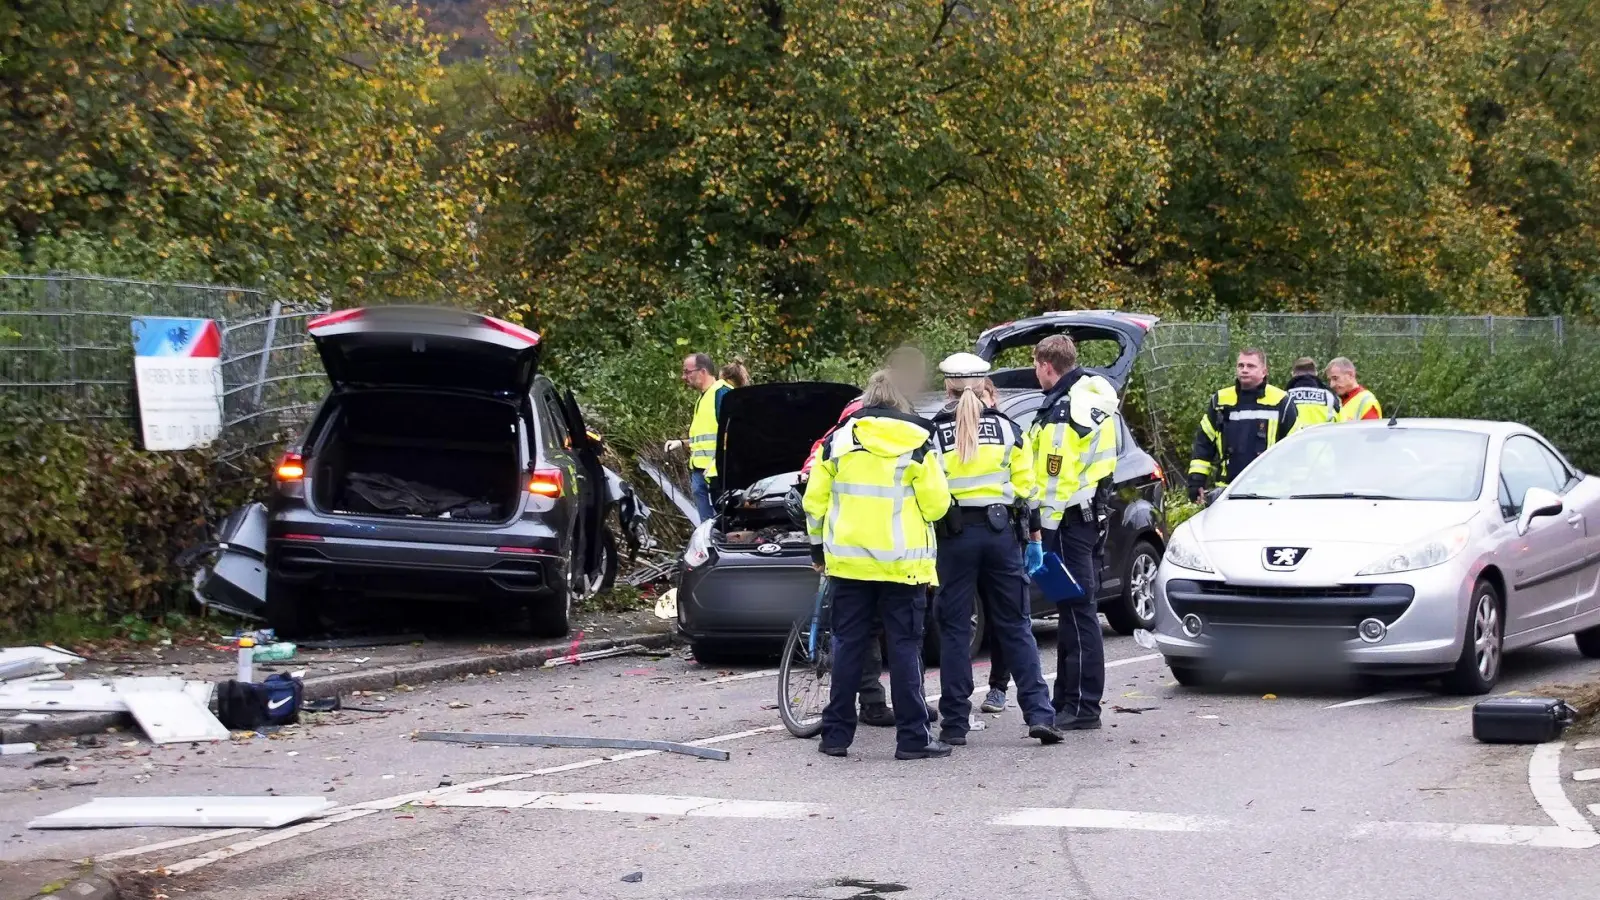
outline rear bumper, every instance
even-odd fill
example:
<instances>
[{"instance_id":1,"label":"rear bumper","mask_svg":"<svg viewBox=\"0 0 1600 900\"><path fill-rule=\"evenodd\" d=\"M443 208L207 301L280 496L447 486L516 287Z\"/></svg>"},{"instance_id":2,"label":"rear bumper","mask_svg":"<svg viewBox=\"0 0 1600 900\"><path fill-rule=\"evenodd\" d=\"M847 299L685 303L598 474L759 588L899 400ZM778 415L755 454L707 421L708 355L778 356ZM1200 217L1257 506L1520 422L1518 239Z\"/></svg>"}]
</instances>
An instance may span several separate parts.
<instances>
[{"instance_id":1,"label":"rear bumper","mask_svg":"<svg viewBox=\"0 0 1600 900\"><path fill-rule=\"evenodd\" d=\"M807 552L768 556L752 554L720 553L696 569L679 569L677 633L691 640L724 639L759 641L780 640L786 637L795 620L813 610L819 582Z\"/></svg>"},{"instance_id":2,"label":"rear bumper","mask_svg":"<svg viewBox=\"0 0 1600 900\"><path fill-rule=\"evenodd\" d=\"M272 575L286 583L334 592L441 601L522 600L553 594L566 582L565 559L546 550L512 552L490 547L338 537L274 537L268 541L268 566Z\"/></svg>"}]
</instances>

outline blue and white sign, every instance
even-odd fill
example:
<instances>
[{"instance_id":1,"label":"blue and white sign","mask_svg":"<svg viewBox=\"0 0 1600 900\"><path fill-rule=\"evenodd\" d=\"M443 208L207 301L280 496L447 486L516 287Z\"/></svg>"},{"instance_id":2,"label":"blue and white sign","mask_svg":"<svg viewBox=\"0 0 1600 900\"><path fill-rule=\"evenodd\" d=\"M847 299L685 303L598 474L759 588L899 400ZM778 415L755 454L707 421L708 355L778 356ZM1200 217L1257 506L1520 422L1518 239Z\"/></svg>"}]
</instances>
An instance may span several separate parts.
<instances>
[{"instance_id":1,"label":"blue and white sign","mask_svg":"<svg viewBox=\"0 0 1600 900\"><path fill-rule=\"evenodd\" d=\"M135 373L146 450L182 450L209 445L221 433L223 384L220 366L221 332L215 320L145 317L132 320Z\"/></svg>"}]
</instances>

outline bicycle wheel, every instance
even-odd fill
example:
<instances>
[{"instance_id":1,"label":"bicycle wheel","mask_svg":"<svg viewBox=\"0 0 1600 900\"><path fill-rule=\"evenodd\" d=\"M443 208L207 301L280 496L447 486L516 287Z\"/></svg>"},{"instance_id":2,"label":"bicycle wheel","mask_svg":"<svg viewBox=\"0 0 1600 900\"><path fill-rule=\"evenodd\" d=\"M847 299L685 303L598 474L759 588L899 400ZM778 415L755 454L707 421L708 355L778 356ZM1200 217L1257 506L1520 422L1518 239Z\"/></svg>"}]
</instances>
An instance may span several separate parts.
<instances>
[{"instance_id":1,"label":"bicycle wheel","mask_svg":"<svg viewBox=\"0 0 1600 900\"><path fill-rule=\"evenodd\" d=\"M808 649L813 615L805 615L796 620L785 642L778 680L780 718L790 733L799 738L811 738L819 734L822 727L822 711L828 701L831 687L831 632L819 624L814 652Z\"/></svg>"}]
</instances>

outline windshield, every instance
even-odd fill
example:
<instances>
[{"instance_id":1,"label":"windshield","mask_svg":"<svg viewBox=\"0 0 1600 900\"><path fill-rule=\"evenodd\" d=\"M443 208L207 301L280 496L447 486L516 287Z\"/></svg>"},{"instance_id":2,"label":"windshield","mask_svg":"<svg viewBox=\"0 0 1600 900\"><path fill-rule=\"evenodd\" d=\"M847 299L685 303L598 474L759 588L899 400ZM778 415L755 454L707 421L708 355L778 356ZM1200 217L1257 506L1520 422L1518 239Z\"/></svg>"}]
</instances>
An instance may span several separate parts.
<instances>
[{"instance_id":1,"label":"windshield","mask_svg":"<svg viewBox=\"0 0 1600 900\"><path fill-rule=\"evenodd\" d=\"M1354 428L1333 424L1319 426L1267 451L1233 485L1226 499L1382 499L1424 501L1476 501L1481 492L1488 437L1473 432L1416 428Z\"/></svg>"}]
</instances>

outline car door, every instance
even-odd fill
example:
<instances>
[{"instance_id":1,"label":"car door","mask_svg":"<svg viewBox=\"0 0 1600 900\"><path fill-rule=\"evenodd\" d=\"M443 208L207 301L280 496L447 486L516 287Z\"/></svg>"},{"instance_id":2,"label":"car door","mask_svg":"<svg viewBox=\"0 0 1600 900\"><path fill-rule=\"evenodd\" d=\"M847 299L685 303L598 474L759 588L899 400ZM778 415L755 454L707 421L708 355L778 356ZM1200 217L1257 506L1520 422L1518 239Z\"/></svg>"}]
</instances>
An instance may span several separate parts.
<instances>
[{"instance_id":1,"label":"car door","mask_svg":"<svg viewBox=\"0 0 1600 900\"><path fill-rule=\"evenodd\" d=\"M1510 636L1559 622L1575 614L1577 577L1573 570L1575 535L1582 536L1582 517L1575 528L1565 511L1559 516L1535 518L1524 536L1515 534L1527 489L1538 487L1560 494L1566 486L1552 465L1552 453L1529 434L1508 437L1501 448L1498 493L1510 570L1506 634Z\"/></svg>"},{"instance_id":2,"label":"car door","mask_svg":"<svg viewBox=\"0 0 1600 900\"><path fill-rule=\"evenodd\" d=\"M570 436L570 445L576 466L579 470L583 488L578 500L582 515L580 526L584 529L586 569L593 575L601 565L601 542L605 524L606 477L597 441L591 435L573 392L568 389L561 398L561 414Z\"/></svg>"},{"instance_id":3,"label":"car door","mask_svg":"<svg viewBox=\"0 0 1600 900\"><path fill-rule=\"evenodd\" d=\"M1571 529L1564 564L1572 570L1574 581L1574 615L1581 615L1600 608L1600 480L1578 471L1556 450L1541 442L1547 463L1563 486L1559 493L1562 497L1564 508L1558 519Z\"/></svg>"},{"instance_id":4,"label":"car door","mask_svg":"<svg viewBox=\"0 0 1600 900\"><path fill-rule=\"evenodd\" d=\"M572 498L581 496L587 486L583 482L584 476L573 451L571 434L559 399L547 383L541 383L534 391L535 411L540 423L540 465L560 470L563 488L561 493L562 501L559 507L563 515L562 525L569 525L570 517L577 516L578 508Z\"/></svg>"}]
</instances>

